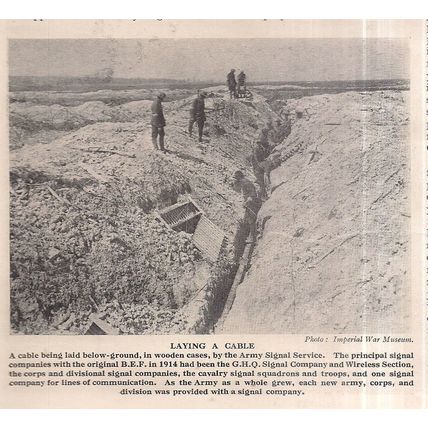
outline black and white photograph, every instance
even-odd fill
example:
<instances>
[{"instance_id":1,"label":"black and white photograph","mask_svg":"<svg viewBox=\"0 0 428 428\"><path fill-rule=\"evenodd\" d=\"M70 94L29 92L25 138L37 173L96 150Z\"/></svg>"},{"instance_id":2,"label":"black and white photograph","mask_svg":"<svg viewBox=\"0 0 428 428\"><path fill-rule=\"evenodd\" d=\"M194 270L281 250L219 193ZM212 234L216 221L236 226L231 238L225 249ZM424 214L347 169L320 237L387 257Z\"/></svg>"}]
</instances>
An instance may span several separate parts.
<instances>
[{"instance_id":1,"label":"black and white photograph","mask_svg":"<svg viewBox=\"0 0 428 428\"><path fill-rule=\"evenodd\" d=\"M410 58L408 40L400 38L272 38L8 39L10 223L10 334L16 335L330 334L409 333L411 314L410 226Z\"/></svg>"}]
</instances>

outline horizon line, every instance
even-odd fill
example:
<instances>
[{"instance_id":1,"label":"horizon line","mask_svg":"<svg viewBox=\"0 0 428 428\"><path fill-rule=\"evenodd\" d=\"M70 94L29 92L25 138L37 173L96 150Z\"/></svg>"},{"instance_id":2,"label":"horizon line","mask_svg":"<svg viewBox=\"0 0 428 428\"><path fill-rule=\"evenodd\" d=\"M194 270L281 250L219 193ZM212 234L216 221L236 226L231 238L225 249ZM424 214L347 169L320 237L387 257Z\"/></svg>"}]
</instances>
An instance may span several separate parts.
<instances>
[{"instance_id":1,"label":"horizon line","mask_svg":"<svg viewBox=\"0 0 428 428\"><path fill-rule=\"evenodd\" d=\"M276 83L280 82L287 83L294 83L301 82L310 83L308 82L351 81L357 82L364 81L384 81L403 80L410 81L410 78L406 77L395 77L397 78L381 79L332 79L310 80L270 80L262 81L256 80L248 83L256 83L258 84L262 82L267 83ZM184 78L175 78L143 77L129 77L115 76L105 83L108 83L116 79L131 80L143 80L166 81L173 81L191 83L220 83L220 81L214 80L191 80ZM55 75L9 75L8 78L40 78L63 79L74 79L103 80L103 77L89 76L81 75L83 76L71 75L67 76ZM221 81L222 85L223 81Z\"/></svg>"}]
</instances>

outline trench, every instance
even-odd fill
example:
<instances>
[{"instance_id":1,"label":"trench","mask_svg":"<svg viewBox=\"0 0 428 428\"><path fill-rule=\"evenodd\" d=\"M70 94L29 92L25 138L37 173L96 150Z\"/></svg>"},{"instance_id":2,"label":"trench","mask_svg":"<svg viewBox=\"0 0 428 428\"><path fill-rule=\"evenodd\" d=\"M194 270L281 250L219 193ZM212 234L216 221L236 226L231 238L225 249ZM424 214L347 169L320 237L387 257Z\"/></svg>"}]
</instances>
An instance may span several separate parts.
<instances>
[{"instance_id":1,"label":"trench","mask_svg":"<svg viewBox=\"0 0 428 428\"><path fill-rule=\"evenodd\" d=\"M205 285L209 292L203 297L205 306L202 317L191 326L190 332L194 334L212 334L222 325L231 308L236 295L237 288L244 278L250 264L252 254L256 243L247 244L246 240L249 233L248 225L242 221L239 221L232 245L233 251L233 260L222 259L221 255L210 267L215 272L210 282ZM185 203L178 203L160 210L162 221L177 232L183 231L189 234L193 235L201 218L201 213L188 208ZM114 327L94 313L91 316L84 335L120 335L119 329ZM187 216L184 222L179 222L181 214ZM177 208L187 208L181 212L177 214ZM186 303L181 309L185 312ZM190 197L189 200L196 204Z\"/></svg>"},{"instance_id":2,"label":"trench","mask_svg":"<svg viewBox=\"0 0 428 428\"><path fill-rule=\"evenodd\" d=\"M61 211L68 213L70 202L79 206L79 210L72 208L78 213L72 217L76 219L76 224L97 223L103 226L97 226L97 230L103 227L110 227L115 230L127 225L128 223L132 225L133 217L127 215L124 219L113 224L112 220L117 211L119 205L116 201L122 202L126 200L129 205L135 204L147 214L152 212L155 207L168 205L177 203L178 199L192 193L192 189L183 182L172 183L169 187L165 185L163 191L151 199L143 197L132 200L127 195L132 193L145 195L147 193L140 183L130 183L126 182L123 186L120 182L113 190L104 191L105 186L100 186L98 194L94 193L98 187L94 185L92 190L91 185L95 181L88 176L84 175L76 182L57 181L57 177L45 176L40 172L40 177L37 171L29 171L22 171L22 164L20 169L16 168L11 172L11 182L19 182L22 178L23 183L17 183L14 192L14 200L18 202L16 205L16 212L22 211L24 203L18 201L25 200L26 204L32 197L38 203L48 201L50 205L53 199L53 205L61 203ZM254 245L245 245L246 230L244 224L240 224L234 227L235 237L234 242L229 246L232 250L229 256L229 263L224 263L221 260L211 264L211 268L216 272L212 282L207 285L208 292L202 291L198 297L198 304L203 305L203 309L197 325L191 333L202 334L209 334L215 332L220 332L225 321L231 315L230 311L233 307L237 291L239 286L245 278L252 262L253 254L256 250L257 241ZM48 248L42 247L40 252L50 264L42 264L35 266L41 271L46 271L50 274L60 276L65 272L71 279L75 278L74 273L69 273L67 261L62 261L60 257L62 255L54 252L52 256L47 252ZM34 257L32 253L23 252L22 248L17 246L15 250L19 257L11 268L11 279L13 282L18 281L18 273L22 272L23 284L32 273L31 269L27 269L21 260L33 262ZM101 241L97 249L103 250L110 249L113 245L117 254L121 255L125 258L130 254L134 257L133 251L126 247L126 241L120 241L117 236L107 237L105 241ZM294 139L293 144L287 143L282 150L281 157L282 163L286 162L288 158L293 156L297 152L304 152L310 142L304 138L306 134L302 132L303 137ZM62 215L56 215L55 227L47 229L51 235L47 236L53 241L54 234L61 236L66 228L73 230L70 226L71 223ZM30 312L32 305L28 305L22 309L31 314L27 316L30 320L25 324L21 324L20 312L16 310L17 324L17 329L23 329L22 325L32 328L47 329L44 325L39 326L34 322L29 318L37 311ZM56 306L48 306L48 303L37 301L34 305L42 314L49 313L46 316L47 322L51 322L52 316L52 312L58 312ZM85 275L84 281L89 277L87 291L88 298L94 296L93 292L91 270L85 266L77 268L81 272ZM24 230L25 234L19 235L24 237L33 239L33 236L37 236L32 229L21 227L27 219L27 217L17 217L20 222L14 229L19 231ZM148 290L149 296L147 304L141 305L141 311L151 310L152 300L160 295L159 291L153 288ZM114 272L115 265L111 268L105 261L108 258L95 257L97 254L89 262L94 266L102 262L107 266L105 276L110 275L110 271ZM173 317L178 306L175 302L171 303L174 296L170 297L171 293L167 295L169 300L165 299L165 303L161 302L167 310L171 310L171 317ZM76 250L82 251L87 249L87 242L91 242L86 234L86 229L78 227L79 233L82 229L82 250L75 244ZM100 293L101 297L107 296L105 300L116 298L112 289L103 289L95 291ZM190 154L181 154L179 157L195 162L201 163L198 158ZM249 150L250 142L249 138L239 147L242 152L239 152L240 155L247 150ZM93 213L81 208L92 207L94 197L101 202L97 202L96 209ZM75 256L68 247L59 247L67 257ZM145 269L144 258L138 258L135 264L137 264ZM64 298L63 307L69 304L67 295L63 292L60 299ZM130 242L133 242L135 235L127 232L124 237L129 237ZM27 293L27 289L17 287L21 284L17 282L16 293L23 291ZM72 308L79 316L79 323L83 319L80 315L80 305L77 309ZM130 300L134 298L135 293L131 292L125 297ZM232 151L225 154L232 158L236 156L236 152ZM273 193L278 187L283 186L286 182L276 184L276 187L271 189ZM275 107L272 100L268 100L271 105L271 110L275 112ZM147 221L144 225L148 231L152 224ZM86 294L81 293L78 299L82 300L86 299ZM47 216L42 218L43 222L50 224ZM295 120L301 119L297 113L293 119L293 125ZM221 126L216 132L224 136ZM174 284L175 277L171 280L168 278L168 284ZM92 305L88 303L85 308L89 307L88 311L93 310ZM160 279L160 281L165 278L165 274L162 270L159 275L163 275ZM99 243L98 238L96 235L93 241ZM70 238L70 242L74 243L79 241ZM74 290L71 286L74 285L70 279L70 290ZM282 139L271 143L283 143ZM190 224L191 227L189 231L193 230L195 224ZM143 215L138 219L146 221ZM92 232L92 228L88 228L88 233ZM18 305L12 302L12 308ZM283 115L281 123L285 124ZM222 117L217 120L221 124ZM169 239L169 235L165 238L165 242ZM177 261L173 266L179 266ZM110 283L110 277L109 279L104 283ZM38 256L37 262L42 259ZM196 259L196 263L200 260L199 257ZM203 285L202 280L198 287ZM104 210L110 215L105 215ZM108 221L103 218L108 216ZM97 252L102 255L102 250ZM43 278L39 283L44 283ZM152 281L157 286L158 282ZM169 334L165 328L166 333L160 334ZM147 286L148 282L142 285ZM169 307L166 305L174 305L174 306ZM66 190L62 194L61 190ZM152 267L147 265L147 269ZM38 284L35 280L33 284ZM85 299L80 299L81 295ZM60 312L58 316L63 316ZM100 282L104 279L102 276ZM55 332L60 331L57 328ZM331 125L332 121L327 124ZM247 123L246 126L252 125ZM128 309L123 310L125 313ZM71 188L72 192L68 192ZM141 253L145 253L141 249ZM27 298L27 294L23 295ZM185 314L186 307L183 312ZM19 311L22 308L18 307ZM48 198L45 197L47 193ZM228 169L228 172L232 171ZM64 187L68 189L62 189ZM39 280L37 276L36 280Z\"/></svg>"},{"instance_id":3,"label":"trench","mask_svg":"<svg viewBox=\"0 0 428 428\"><path fill-rule=\"evenodd\" d=\"M206 320L206 325L204 330L197 333L216 333L216 331L220 331L233 305L239 285L244 281L246 274L251 266L251 262L252 256L257 244L258 234L255 241L250 243L245 242L249 234L248 226L241 221L235 235L234 244L234 264L233 269L223 275L224 282L217 284L215 291L215 296L211 304L209 315ZM285 125L286 130L284 135L278 136L274 141L269 154L271 154L275 146L281 144L291 131L291 121L287 118L281 121L281 125ZM296 152L294 151L281 162L282 163L287 160ZM271 189L271 194L273 193L275 189ZM265 201L262 200L261 208ZM263 229L263 224L260 228Z\"/></svg>"},{"instance_id":4,"label":"trench","mask_svg":"<svg viewBox=\"0 0 428 428\"><path fill-rule=\"evenodd\" d=\"M228 277L228 281L223 287L223 293L219 293L218 301L216 302L218 306L214 305L213 310L214 308L213 316L208 325L208 331L211 333L216 333L216 331L220 331L233 305L239 285L242 283L251 265L252 256L257 244L257 236L255 241L248 243L246 242L249 232L248 226L241 222L235 237L234 245L235 251L235 261L234 268Z\"/></svg>"},{"instance_id":5,"label":"trench","mask_svg":"<svg viewBox=\"0 0 428 428\"><path fill-rule=\"evenodd\" d=\"M250 265L252 254L254 250L255 246L254 242L245 244L244 249L235 273L234 278L223 304L223 308L220 315L217 320L217 321L213 327L213 333L221 329L233 305L236 295L237 289L244 279Z\"/></svg>"},{"instance_id":6,"label":"trench","mask_svg":"<svg viewBox=\"0 0 428 428\"><path fill-rule=\"evenodd\" d=\"M246 223L240 222L236 233L233 245L234 249L234 260L232 265L226 266L217 266L220 270L219 274L212 285L212 298L208 303L207 314L201 327L194 332L200 334L207 334L214 333L229 311L236 295L236 288L242 281L243 277L242 273L244 264L248 268L250 257L248 257L248 248L251 247L251 253L255 244L244 244L249 232Z\"/></svg>"},{"instance_id":7,"label":"trench","mask_svg":"<svg viewBox=\"0 0 428 428\"><path fill-rule=\"evenodd\" d=\"M211 268L212 276L203 288L202 296L194 296L190 299L198 297L199 302L195 303L199 311L198 317L194 320L186 333L195 334L214 334L221 329L233 305L239 285L242 283L251 265L252 256L257 244L257 237L255 242L246 243L249 233L249 226L241 220L238 224L232 244L233 254L231 260L222 259L221 254L216 261L212 260ZM187 209L178 214L175 207L179 208L181 204L174 200L170 200L168 204L162 204L163 208L160 220L177 232L182 231L193 235L202 215ZM285 133L277 135L270 139L270 155L277 144L281 144L291 131L291 124L288 118L281 117L280 126L285 128ZM191 302L187 302L179 309L184 313L190 309ZM93 326L95 330L86 334L116 334L95 332L97 326ZM189 201L199 208L192 198L188 197ZM96 323L102 325L102 321L96 320ZM191 191L182 193L190 195ZM275 108L271 105L271 109L275 112ZM248 149L253 149L251 144ZM180 220L185 220L180 224ZM278 164L272 170L280 165Z\"/></svg>"}]
</instances>

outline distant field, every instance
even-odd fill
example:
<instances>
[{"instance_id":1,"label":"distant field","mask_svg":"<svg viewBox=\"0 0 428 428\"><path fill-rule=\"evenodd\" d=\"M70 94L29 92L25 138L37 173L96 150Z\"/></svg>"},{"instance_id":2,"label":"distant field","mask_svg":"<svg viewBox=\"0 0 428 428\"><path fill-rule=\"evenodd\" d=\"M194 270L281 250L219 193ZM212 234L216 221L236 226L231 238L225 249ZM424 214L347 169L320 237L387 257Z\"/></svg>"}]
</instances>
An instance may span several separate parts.
<instances>
[{"instance_id":1,"label":"distant field","mask_svg":"<svg viewBox=\"0 0 428 428\"><path fill-rule=\"evenodd\" d=\"M309 96L325 94L336 94L350 91L361 92L385 90L396 90L405 91L409 90L410 81L406 80L369 80L365 81L342 81L320 82L293 82L289 83L279 82L275 82L267 84L255 84L254 86L260 94L266 97L270 101L281 99L294 99Z\"/></svg>"},{"instance_id":2,"label":"distant field","mask_svg":"<svg viewBox=\"0 0 428 428\"><path fill-rule=\"evenodd\" d=\"M168 90L168 101L171 101L184 98L194 93L197 89L216 86L225 86L225 82L191 82L175 80L155 79L117 79L105 80L94 78L70 78L10 76L9 82L10 102L15 103L30 102L34 104L50 105L55 104L66 106L75 106L90 101L100 101L112 106L134 101L152 99L158 90ZM409 90L409 80L369 80L367 81L353 81L275 82L248 82L248 87L258 92L270 100L300 98L305 96L318 95L325 93L338 93L350 91Z\"/></svg>"},{"instance_id":3,"label":"distant field","mask_svg":"<svg viewBox=\"0 0 428 428\"><path fill-rule=\"evenodd\" d=\"M30 91L43 91L88 92L106 90L123 90L146 89L162 88L177 89L192 89L211 86L223 85L226 81L210 81L190 82L181 80L163 79L122 79L118 78L106 79L84 77L78 78L65 78L55 77L9 76L9 92ZM249 78L248 83L251 86L268 86L283 90L303 89L308 90L332 90L341 91L356 90L409 89L409 81L404 79L396 80L375 80L353 81L297 81L293 82L281 81L252 81Z\"/></svg>"},{"instance_id":4,"label":"distant field","mask_svg":"<svg viewBox=\"0 0 428 428\"><path fill-rule=\"evenodd\" d=\"M106 79L91 77L75 77L33 76L9 76L9 89L11 92L20 91L54 91L77 92L88 92L104 90L152 89L157 88L191 89L203 86L210 86L214 82L189 82L180 80L166 79L126 79L116 78Z\"/></svg>"}]
</instances>

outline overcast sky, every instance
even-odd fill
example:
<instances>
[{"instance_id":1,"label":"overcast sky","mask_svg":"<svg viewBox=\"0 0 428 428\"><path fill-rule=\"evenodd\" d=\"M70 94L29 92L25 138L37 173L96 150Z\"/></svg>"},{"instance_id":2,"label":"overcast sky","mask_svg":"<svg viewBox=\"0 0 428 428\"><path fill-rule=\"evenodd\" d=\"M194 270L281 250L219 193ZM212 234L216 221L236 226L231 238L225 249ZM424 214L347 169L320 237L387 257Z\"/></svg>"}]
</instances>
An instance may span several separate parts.
<instances>
[{"instance_id":1,"label":"overcast sky","mask_svg":"<svg viewBox=\"0 0 428 428\"><path fill-rule=\"evenodd\" d=\"M102 74L107 69L112 69L115 77L187 79L197 81L206 80L223 81L230 68L243 69L251 81L361 80L366 79L400 79L409 77L407 44L406 40L376 39L159 39L130 40L75 39L61 40L11 40L9 46L9 59L10 75L31 76L81 76Z\"/></svg>"}]
</instances>

